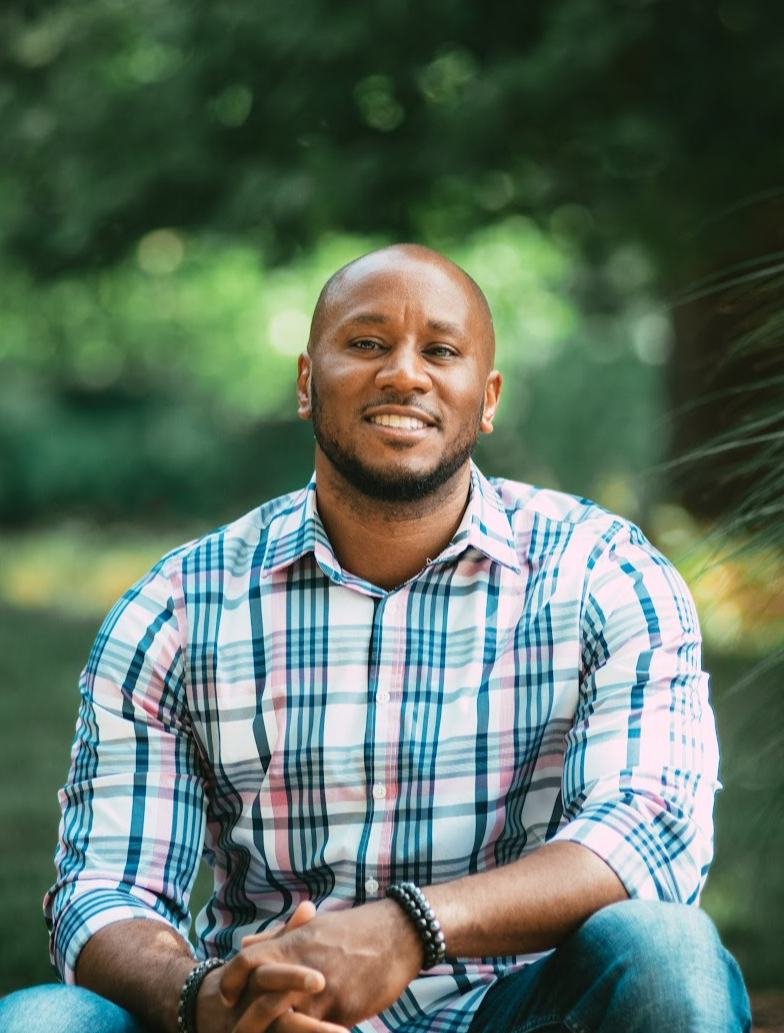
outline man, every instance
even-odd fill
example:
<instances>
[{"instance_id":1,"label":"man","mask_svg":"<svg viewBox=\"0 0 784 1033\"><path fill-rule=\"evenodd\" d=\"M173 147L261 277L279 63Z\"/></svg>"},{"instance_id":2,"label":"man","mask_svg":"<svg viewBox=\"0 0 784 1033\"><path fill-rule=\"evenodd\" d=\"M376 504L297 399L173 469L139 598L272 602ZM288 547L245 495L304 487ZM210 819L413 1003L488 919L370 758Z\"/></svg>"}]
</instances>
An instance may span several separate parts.
<instances>
[{"instance_id":1,"label":"man","mask_svg":"<svg viewBox=\"0 0 784 1033\"><path fill-rule=\"evenodd\" d=\"M710 861L717 752L694 608L678 575L633 526L580 499L482 476L469 460L479 433L490 433L501 390L488 303L468 274L434 251L406 244L367 255L334 274L319 298L297 381L299 415L312 421L317 445L314 482L167 556L109 613L82 679L82 707L63 807L57 881L45 901L55 963L68 987L10 997L3 1029L21 1033L33 1008L46 1030L196 1030L200 1033L339 1033L340 1029L493 1033L522 1030L719 1031L749 1029L748 1002L738 970L696 902ZM227 963L197 966L186 941L187 900L202 849L215 872L215 893L198 920L200 954Z\"/></svg>"}]
</instances>

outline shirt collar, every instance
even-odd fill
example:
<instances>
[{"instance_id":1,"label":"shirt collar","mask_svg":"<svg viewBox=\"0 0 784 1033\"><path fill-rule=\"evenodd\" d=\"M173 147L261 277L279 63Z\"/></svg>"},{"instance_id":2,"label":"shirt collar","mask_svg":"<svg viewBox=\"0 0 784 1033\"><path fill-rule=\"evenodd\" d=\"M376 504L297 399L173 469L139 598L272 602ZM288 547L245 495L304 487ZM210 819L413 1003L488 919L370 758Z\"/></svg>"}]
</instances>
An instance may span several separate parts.
<instances>
[{"instance_id":1,"label":"shirt collar","mask_svg":"<svg viewBox=\"0 0 784 1033\"><path fill-rule=\"evenodd\" d=\"M521 572L514 536L503 502L495 488L472 461L471 464L471 491L467 508L462 520L450 543L438 558L438 562L450 560L461 554L467 547L473 547L489 558L507 567L517 573Z\"/></svg>"},{"instance_id":2,"label":"shirt collar","mask_svg":"<svg viewBox=\"0 0 784 1033\"><path fill-rule=\"evenodd\" d=\"M262 577L291 565L309 553L313 553L320 567L331 580L341 582L345 577L321 522L316 506L316 484L315 473L307 486L292 497L290 504L272 518L268 530L267 544L261 569ZM450 562L472 547L491 559L520 574L521 569L511 526L498 492L471 461L471 488L468 505L458 528L450 543L432 563Z\"/></svg>"},{"instance_id":3,"label":"shirt collar","mask_svg":"<svg viewBox=\"0 0 784 1033\"><path fill-rule=\"evenodd\" d=\"M316 506L316 482L314 474L306 487L292 497L290 504L282 511L273 516L267 530L267 543L261 570L262 576L286 568L311 552L328 577L336 581L342 580L342 571L319 517Z\"/></svg>"}]
</instances>

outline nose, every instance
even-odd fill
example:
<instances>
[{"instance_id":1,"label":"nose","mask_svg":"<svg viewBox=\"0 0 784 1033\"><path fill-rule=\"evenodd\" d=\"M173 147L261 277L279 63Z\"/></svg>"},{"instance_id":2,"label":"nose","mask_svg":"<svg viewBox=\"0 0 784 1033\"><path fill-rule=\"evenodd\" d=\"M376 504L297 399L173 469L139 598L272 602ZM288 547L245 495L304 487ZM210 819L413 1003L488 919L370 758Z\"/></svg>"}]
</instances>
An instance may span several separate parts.
<instances>
[{"instance_id":1,"label":"nose","mask_svg":"<svg viewBox=\"0 0 784 1033\"><path fill-rule=\"evenodd\" d=\"M424 392L430 389L431 382L425 361L415 346L398 345L388 351L382 364L376 375L376 384L379 389L387 388L403 393L408 393L413 391Z\"/></svg>"}]
</instances>

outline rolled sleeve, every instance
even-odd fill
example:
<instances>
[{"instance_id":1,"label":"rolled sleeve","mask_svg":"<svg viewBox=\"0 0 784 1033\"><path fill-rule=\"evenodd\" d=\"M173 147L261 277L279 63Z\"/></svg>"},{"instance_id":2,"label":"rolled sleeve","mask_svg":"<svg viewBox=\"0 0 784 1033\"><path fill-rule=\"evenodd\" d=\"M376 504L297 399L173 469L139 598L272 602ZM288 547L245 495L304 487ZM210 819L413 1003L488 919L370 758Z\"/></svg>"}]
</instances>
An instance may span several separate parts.
<instances>
[{"instance_id":1,"label":"rolled sleeve","mask_svg":"<svg viewBox=\"0 0 784 1033\"><path fill-rule=\"evenodd\" d=\"M44 914L51 933L50 952L56 972L67 983L74 983L76 962L85 942L101 928L127 918L144 918L165 922L187 939L190 923L188 900L198 866L204 833L205 794L197 750L189 733L185 692L184 632L176 579L168 574L165 559L120 600L101 627L80 681L81 702L68 779L59 796L61 811L59 847L55 858L56 880L44 899Z\"/></svg>"},{"instance_id":2,"label":"rolled sleeve","mask_svg":"<svg viewBox=\"0 0 784 1033\"><path fill-rule=\"evenodd\" d=\"M605 860L618 876L631 897L686 902L698 900L713 853L713 803L718 784L718 748L713 714L709 703L708 678L701 668L701 643L696 613L689 592L678 573L634 528L624 528L593 559L583 615L581 688L574 723L567 737L562 791L566 821L554 838L581 843Z\"/></svg>"}]
</instances>

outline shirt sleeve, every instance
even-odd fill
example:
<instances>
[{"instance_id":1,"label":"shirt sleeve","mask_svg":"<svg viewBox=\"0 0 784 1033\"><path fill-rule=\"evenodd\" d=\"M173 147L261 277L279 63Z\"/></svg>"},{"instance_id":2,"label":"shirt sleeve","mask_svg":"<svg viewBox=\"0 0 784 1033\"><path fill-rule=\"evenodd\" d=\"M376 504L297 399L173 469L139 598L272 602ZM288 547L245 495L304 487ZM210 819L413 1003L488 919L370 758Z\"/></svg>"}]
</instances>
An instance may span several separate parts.
<instances>
[{"instance_id":1,"label":"shirt sleeve","mask_svg":"<svg viewBox=\"0 0 784 1033\"><path fill-rule=\"evenodd\" d=\"M61 814L59 847L55 858L56 880L43 901L52 961L60 978L72 985L77 957L88 939L101 928L122 919L143 918L169 923L186 939L190 923L187 904L199 862L203 840L205 799L197 751L188 730L181 598L177 601L176 582L165 575L165 559L117 603L100 629L80 681L81 702L67 783L59 794Z\"/></svg>"},{"instance_id":2,"label":"shirt sleeve","mask_svg":"<svg viewBox=\"0 0 784 1033\"><path fill-rule=\"evenodd\" d=\"M718 745L708 691L708 676L702 671L701 640L694 604L680 575L633 526L617 528L594 552L589 569L582 620L582 674L575 720L567 738L562 791L566 822L554 837L584 844L608 863L633 898L697 902L713 855L713 800L718 787Z\"/></svg>"}]
</instances>

